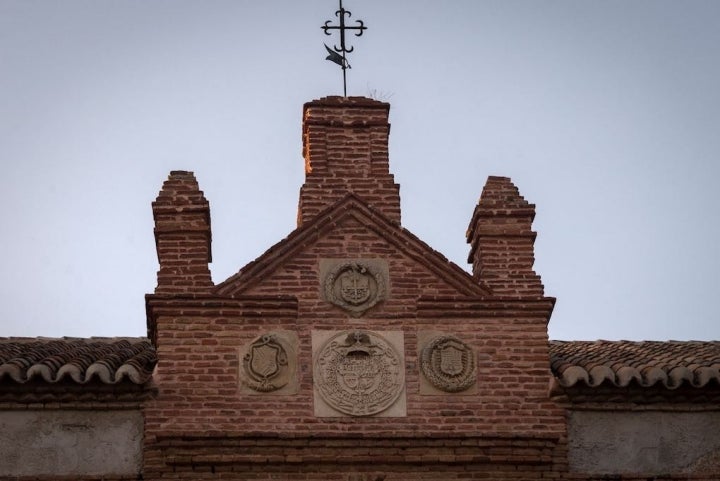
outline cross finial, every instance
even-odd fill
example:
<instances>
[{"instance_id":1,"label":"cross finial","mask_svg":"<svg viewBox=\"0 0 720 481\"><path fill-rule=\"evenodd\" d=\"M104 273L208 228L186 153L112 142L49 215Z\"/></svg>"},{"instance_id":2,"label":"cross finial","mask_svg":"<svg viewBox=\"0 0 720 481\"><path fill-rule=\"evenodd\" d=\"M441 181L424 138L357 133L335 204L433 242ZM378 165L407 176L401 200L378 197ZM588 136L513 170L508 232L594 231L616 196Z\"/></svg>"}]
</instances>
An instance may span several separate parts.
<instances>
[{"instance_id":1,"label":"cross finial","mask_svg":"<svg viewBox=\"0 0 720 481\"><path fill-rule=\"evenodd\" d=\"M345 40L345 34L346 30L356 30L355 36L361 36L366 28L362 20L354 21L359 25L353 26L348 26L345 24L346 14L348 19L351 17L351 12L343 8L342 0L339 0L339 10L334 13L339 19L339 25L336 26L330 25L330 19L321 27L326 35L331 35L330 30L339 30L340 34L340 47L334 45L332 49L325 44L325 47L329 54L326 59L338 64L342 68L343 76L343 92L345 97L347 97L346 78L346 70L351 68L347 60L346 55L354 50L354 47L347 48Z\"/></svg>"}]
</instances>

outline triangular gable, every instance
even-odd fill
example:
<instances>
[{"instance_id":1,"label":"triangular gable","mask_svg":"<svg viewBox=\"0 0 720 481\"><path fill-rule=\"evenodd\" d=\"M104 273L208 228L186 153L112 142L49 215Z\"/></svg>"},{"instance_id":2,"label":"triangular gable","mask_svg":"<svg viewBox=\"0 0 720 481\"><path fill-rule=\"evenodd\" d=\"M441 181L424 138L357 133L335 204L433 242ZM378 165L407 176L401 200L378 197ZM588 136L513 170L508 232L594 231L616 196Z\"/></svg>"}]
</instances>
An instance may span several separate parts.
<instances>
[{"instance_id":1,"label":"triangular gable","mask_svg":"<svg viewBox=\"0 0 720 481\"><path fill-rule=\"evenodd\" d=\"M215 287L214 292L219 295L230 296L240 295L257 284L286 262L297 252L323 235L348 218L354 218L408 257L427 269L462 294L471 297L482 297L491 295L490 290L472 278L472 276L403 227L369 206L354 194L350 193L343 198L291 233L237 273Z\"/></svg>"}]
</instances>

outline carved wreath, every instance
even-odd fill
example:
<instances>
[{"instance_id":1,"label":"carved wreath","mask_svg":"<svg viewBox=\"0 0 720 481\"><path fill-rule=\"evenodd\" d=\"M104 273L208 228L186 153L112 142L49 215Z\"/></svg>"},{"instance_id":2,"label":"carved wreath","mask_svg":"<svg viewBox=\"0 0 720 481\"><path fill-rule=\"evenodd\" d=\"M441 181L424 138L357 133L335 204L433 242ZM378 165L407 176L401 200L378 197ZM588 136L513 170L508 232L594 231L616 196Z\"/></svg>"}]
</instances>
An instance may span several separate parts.
<instances>
[{"instance_id":1,"label":"carved wreath","mask_svg":"<svg viewBox=\"0 0 720 481\"><path fill-rule=\"evenodd\" d=\"M453 393L463 391L475 384L477 375L475 355L472 349L465 343L453 336L441 336L435 338L422 349L420 363L421 370L426 379L436 388L443 391Z\"/></svg>"},{"instance_id":2,"label":"carved wreath","mask_svg":"<svg viewBox=\"0 0 720 481\"><path fill-rule=\"evenodd\" d=\"M332 303L356 315L359 315L386 298L386 287L384 279L381 273L376 271L368 264L356 261L347 261L339 264L328 273L324 283L325 298Z\"/></svg>"}]
</instances>

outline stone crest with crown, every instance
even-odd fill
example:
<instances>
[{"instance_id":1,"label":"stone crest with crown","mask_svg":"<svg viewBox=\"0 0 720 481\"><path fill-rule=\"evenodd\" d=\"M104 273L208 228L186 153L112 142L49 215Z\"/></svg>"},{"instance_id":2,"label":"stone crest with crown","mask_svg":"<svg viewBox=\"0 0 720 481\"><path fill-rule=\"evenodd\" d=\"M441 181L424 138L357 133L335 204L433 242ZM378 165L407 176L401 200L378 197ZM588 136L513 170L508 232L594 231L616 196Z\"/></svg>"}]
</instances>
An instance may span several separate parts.
<instances>
[{"instance_id":1,"label":"stone crest with crown","mask_svg":"<svg viewBox=\"0 0 720 481\"><path fill-rule=\"evenodd\" d=\"M315 357L314 366L314 376L317 392L330 407L342 414L353 416L369 416L383 412L396 402L404 390L404 368L402 356L392 344L378 333L364 330L336 332L323 343Z\"/></svg>"}]
</instances>

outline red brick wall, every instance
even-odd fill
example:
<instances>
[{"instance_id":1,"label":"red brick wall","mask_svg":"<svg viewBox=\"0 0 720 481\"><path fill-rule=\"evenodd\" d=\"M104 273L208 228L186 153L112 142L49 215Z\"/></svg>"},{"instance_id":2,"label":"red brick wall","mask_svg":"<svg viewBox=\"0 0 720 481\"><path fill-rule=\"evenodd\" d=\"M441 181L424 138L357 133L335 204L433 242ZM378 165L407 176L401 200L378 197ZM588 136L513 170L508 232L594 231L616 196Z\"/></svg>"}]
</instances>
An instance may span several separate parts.
<instances>
[{"instance_id":1,"label":"red brick wall","mask_svg":"<svg viewBox=\"0 0 720 481\"><path fill-rule=\"evenodd\" d=\"M523 244L522 275L517 275L514 254L471 277L401 227L398 187L389 172L387 157L388 105L366 99L329 98L305 104L303 134L307 176L300 194L299 229L226 282L211 288L178 271L178 280L148 298L149 326L157 341L159 361L156 378L160 395L146 406L145 479L336 479L340 480L459 479L551 479L564 470L565 423L562 411L548 397L550 375L546 326L555 300L543 296L539 277L528 276L527 253L532 260L532 242ZM316 417L314 413L311 331L350 329L404 332L406 417ZM296 331L299 339L297 354L298 393L289 395L249 394L239 388L240 348L265 332L280 330ZM420 395L418 331L436 331L455 335L472 347L478 357L477 393ZM365 258L386 260L389 270L389 297L359 317L353 317L321 296L320 259ZM474 234L469 237L475 251L489 257L484 225L494 223L483 214L474 218ZM193 270L206 267L200 255L192 263ZM200 215L180 224L197 226ZM485 282L483 271L490 280L505 278L501 283ZM526 236L532 215L521 230ZM194 197L193 206L205 200Z\"/></svg>"}]
</instances>

